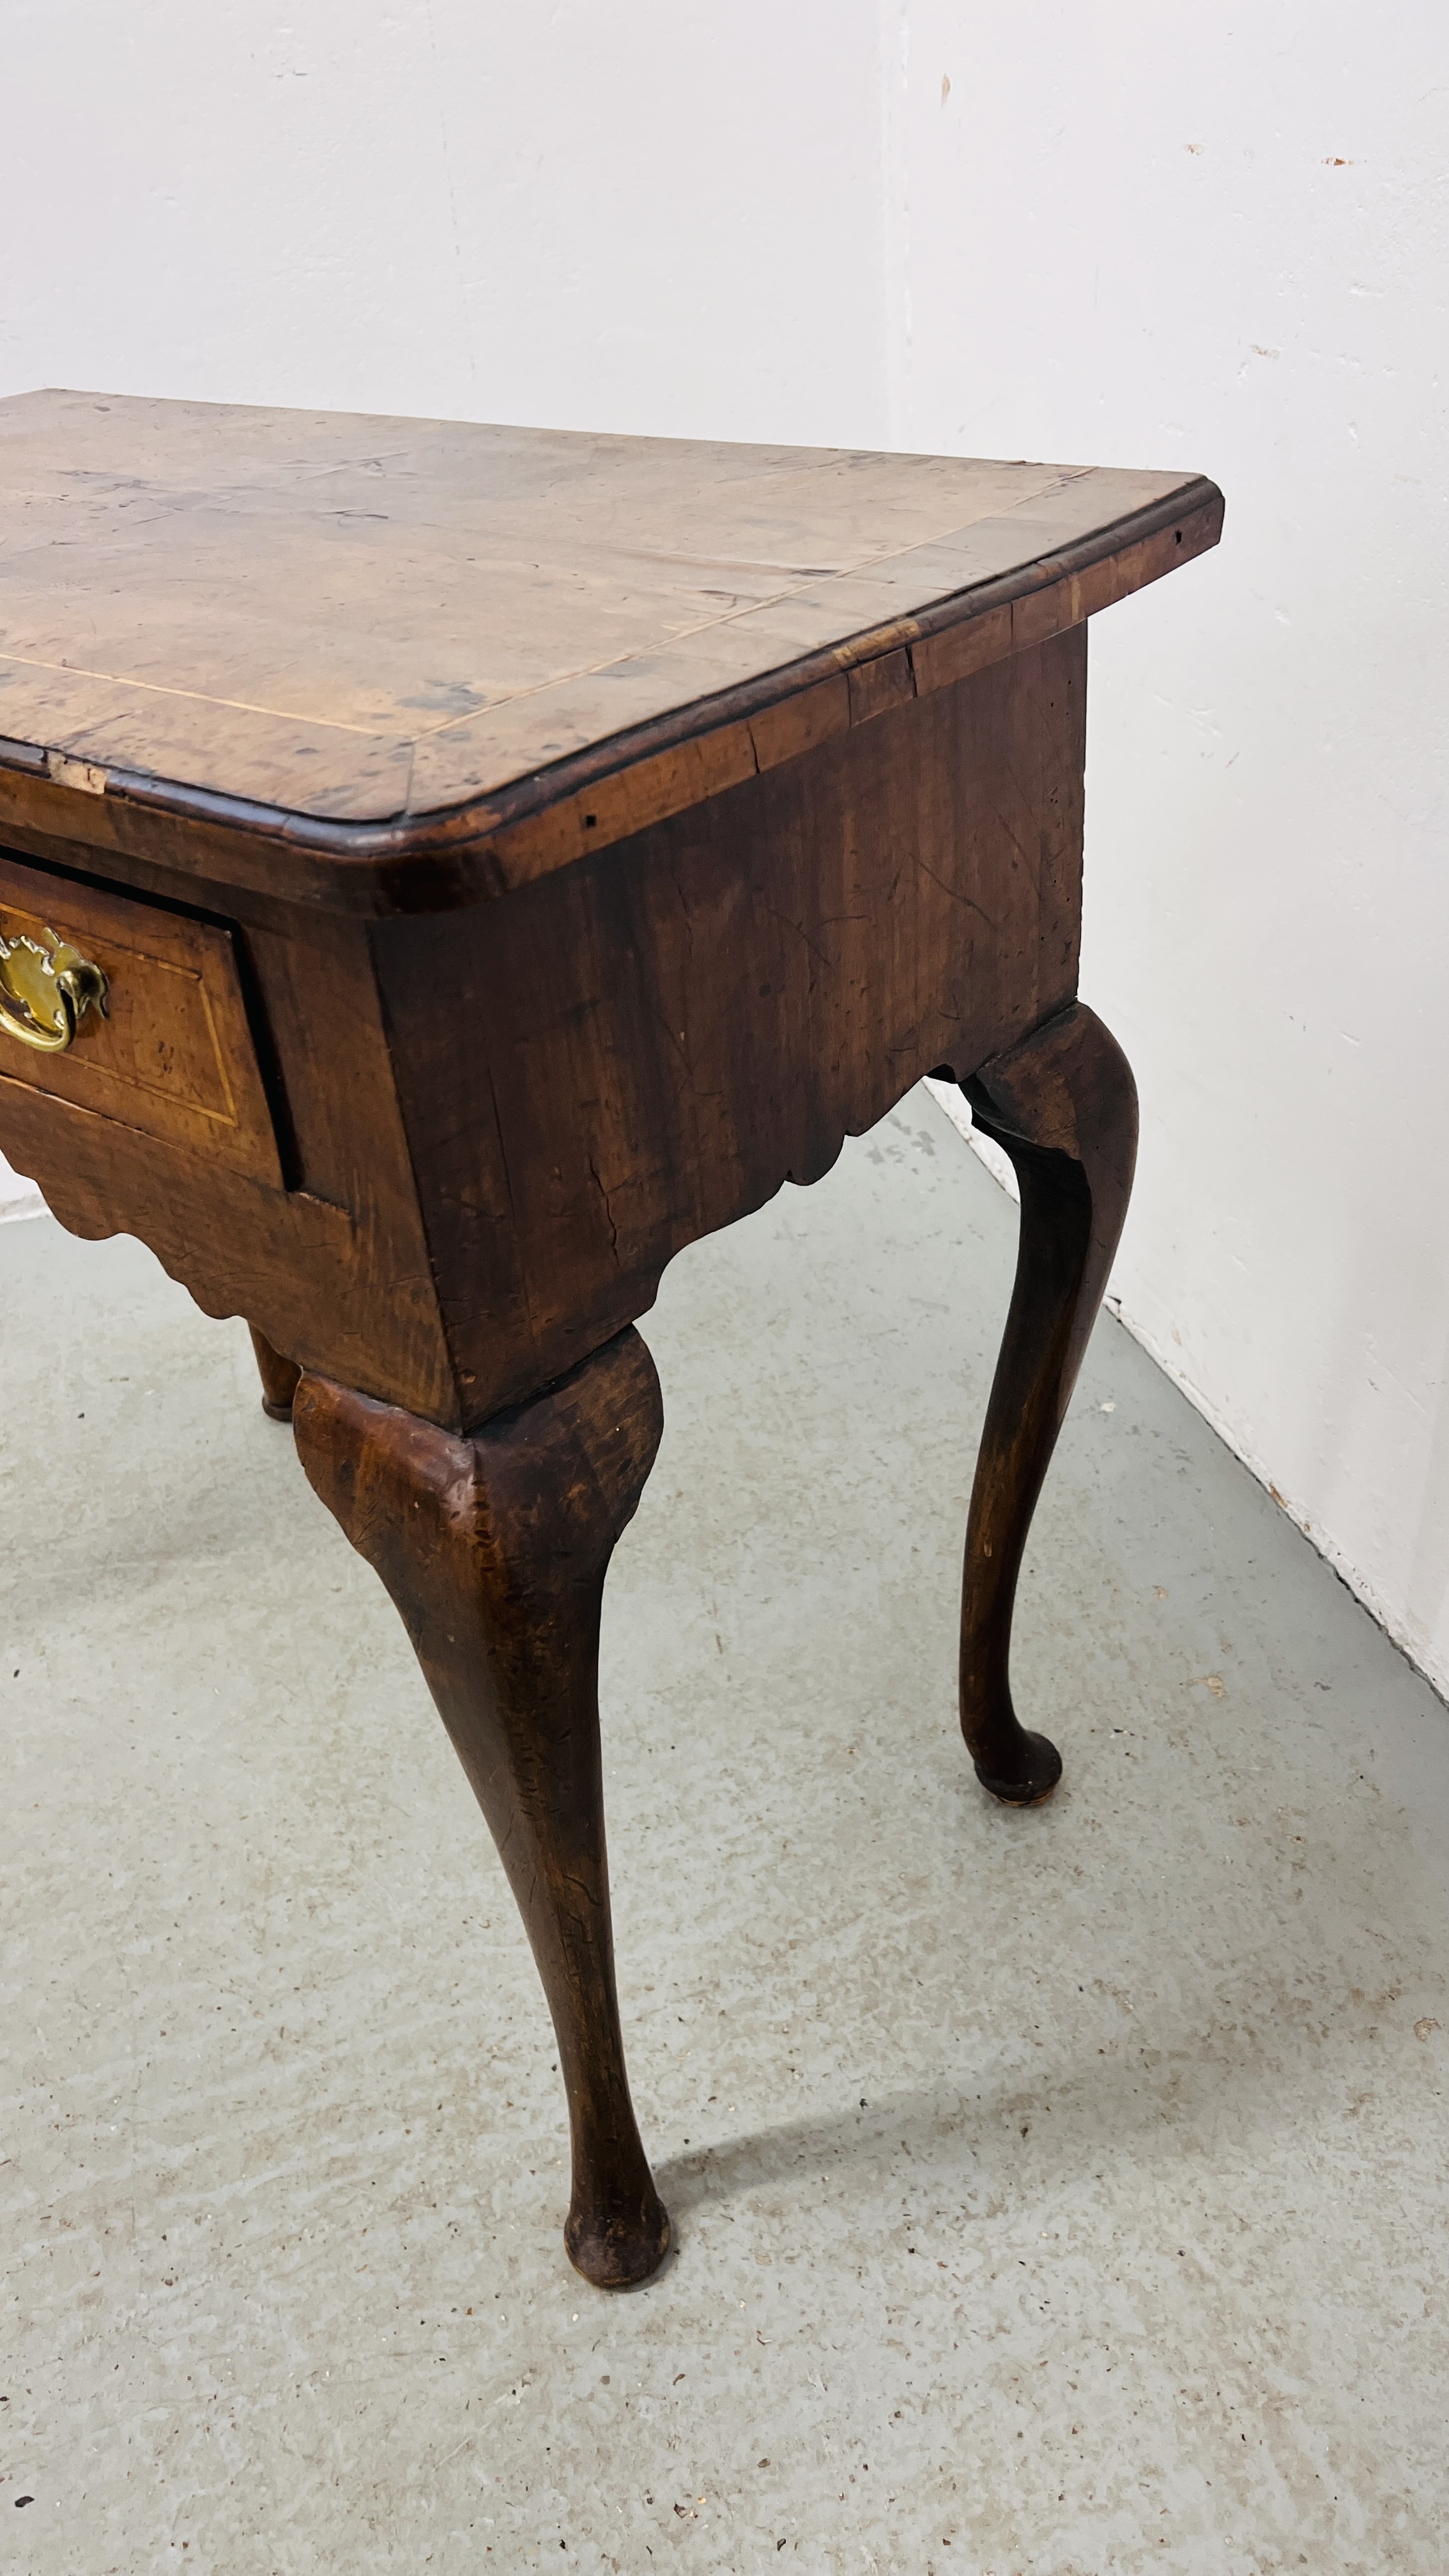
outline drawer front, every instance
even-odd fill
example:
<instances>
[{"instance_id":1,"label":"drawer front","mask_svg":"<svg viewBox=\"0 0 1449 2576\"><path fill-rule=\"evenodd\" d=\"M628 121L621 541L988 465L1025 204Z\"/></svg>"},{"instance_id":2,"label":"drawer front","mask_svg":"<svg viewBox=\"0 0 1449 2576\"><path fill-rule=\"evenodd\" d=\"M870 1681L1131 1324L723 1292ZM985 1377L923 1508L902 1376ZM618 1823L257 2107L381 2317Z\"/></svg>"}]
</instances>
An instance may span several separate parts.
<instances>
[{"instance_id":1,"label":"drawer front","mask_svg":"<svg viewBox=\"0 0 1449 2576\"><path fill-rule=\"evenodd\" d=\"M233 933L106 890L73 883L0 854L0 935L52 949L57 938L77 950L107 978L106 1016L91 1007L78 1019L73 1043L62 1052L40 1052L0 1025L0 1079L52 1096L132 1129L198 1149L230 1167L280 1187L283 1181L272 1118L249 1024Z\"/></svg>"}]
</instances>

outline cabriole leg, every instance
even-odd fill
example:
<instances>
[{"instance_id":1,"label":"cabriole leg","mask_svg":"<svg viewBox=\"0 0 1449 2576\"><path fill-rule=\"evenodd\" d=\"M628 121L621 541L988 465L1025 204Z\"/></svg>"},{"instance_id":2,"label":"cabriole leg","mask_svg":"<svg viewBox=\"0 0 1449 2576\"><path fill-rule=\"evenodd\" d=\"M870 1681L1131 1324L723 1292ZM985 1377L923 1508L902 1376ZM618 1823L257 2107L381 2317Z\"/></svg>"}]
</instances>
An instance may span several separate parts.
<instances>
[{"instance_id":1,"label":"cabriole leg","mask_svg":"<svg viewBox=\"0 0 1449 2576\"><path fill-rule=\"evenodd\" d=\"M269 1418L281 1422L291 1422L295 1393L301 1372L297 1364L280 1355L255 1326L248 1325L263 1389L262 1399L263 1409Z\"/></svg>"},{"instance_id":2,"label":"cabriole leg","mask_svg":"<svg viewBox=\"0 0 1449 2576\"><path fill-rule=\"evenodd\" d=\"M571 2122L573 2182L564 2242L575 2266L598 2287L623 2287L647 2278L664 2258L670 2229L640 2143L627 2082L615 1983L603 1813L597 1682L601 1597L612 1549L635 1509L662 1434L662 1406L652 1358L630 1327L541 1396L463 1438L306 1373L294 1402L297 1445L310 1482L383 1581L405 1621L435 1700L491 1827L528 1931L556 2030Z\"/></svg>"},{"instance_id":3,"label":"cabriole leg","mask_svg":"<svg viewBox=\"0 0 1449 2576\"><path fill-rule=\"evenodd\" d=\"M1108 1276L1129 1199L1137 1141L1137 1102L1131 1070L1112 1035L1086 1005L1074 1004L961 1084L979 1127L1005 1150L1016 1169L1021 1197L1019 1252L1013 1294L984 1427L968 1522L963 1596L960 1683L961 1725L981 1782L999 1800L1026 1806L1050 1795L1061 1775L1061 1756L1044 1736L1023 1730L1014 1712L1009 1683L1009 1647L1016 1586L1030 1524Z\"/></svg>"}]
</instances>

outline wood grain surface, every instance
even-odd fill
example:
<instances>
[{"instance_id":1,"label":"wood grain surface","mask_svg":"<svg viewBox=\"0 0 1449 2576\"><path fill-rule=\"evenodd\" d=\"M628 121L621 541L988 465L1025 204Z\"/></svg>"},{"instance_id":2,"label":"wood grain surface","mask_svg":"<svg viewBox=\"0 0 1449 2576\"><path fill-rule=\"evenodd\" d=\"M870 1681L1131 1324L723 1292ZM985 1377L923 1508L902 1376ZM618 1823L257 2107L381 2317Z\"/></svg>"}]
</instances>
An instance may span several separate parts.
<instances>
[{"instance_id":1,"label":"wood grain surface","mask_svg":"<svg viewBox=\"0 0 1449 2576\"><path fill-rule=\"evenodd\" d=\"M574 2265L599 2288L629 2287L656 2271L670 2243L670 2227L640 2142L627 2079L614 1971L597 1684L602 1591L613 1548L633 1514L659 1445L663 1416L658 1380L647 1346L630 1329L534 1402L465 1442L308 1373L297 1388L293 1420L303 1470L354 1546L376 1569L408 1628L429 1686L490 1827L519 1905L553 2018L570 2118L573 2185L564 2241Z\"/></svg>"},{"instance_id":2,"label":"wood grain surface","mask_svg":"<svg viewBox=\"0 0 1449 2576\"><path fill-rule=\"evenodd\" d=\"M813 1182L922 1075L944 1064L965 1075L1071 998L1077 978L1086 689L1085 632L1079 628L848 733L502 901L461 913L374 923L370 933L402 1114L465 1425L524 1395L648 1309L667 1261L687 1243L759 1206L786 1181Z\"/></svg>"},{"instance_id":3,"label":"wood grain surface","mask_svg":"<svg viewBox=\"0 0 1449 2576\"><path fill-rule=\"evenodd\" d=\"M0 401L0 811L104 848L118 837L105 807L137 800L359 864L358 906L371 909L390 860L432 858L417 891L386 879L396 909L505 890L643 826L1080 619L1216 540L1222 500L1201 477L981 460L739 446L45 392ZM253 856L246 880L296 895L301 886ZM448 898L446 855L465 879Z\"/></svg>"},{"instance_id":4,"label":"wood grain surface","mask_svg":"<svg viewBox=\"0 0 1449 2576\"><path fill-rule=\"evenodd\" d=\"M243 993L237 949L231 929L25 866L0 854L0 934L22 934L46 946L50 930L76 946L107 976L106 1015L93 1009L82 1019L71 1047L60 1053L36 1053L0 1030L0 1081L28 1087L152 1136L197 1147L207 1156L279 1188L283 1182L278 1149Z\"/></svg>"},{"instance_id":5,"label":"wood grain surface","mask_svg":"<svg viewBox=\"0 0 1449 2576\"><path fill-rule=\"evenodd\" d=\"M1006 1804L1030 1805L1051 1794L1061 1775L1061 1758L1047 1737L1023 1728L1015 1713L1009 1679L1011 1629L1017 1582L1035 1509L1102 1297L1126 1213L1135 1166L1139 1116L1134 1079L1116 1040L1089 1008L1075 1003L964 1082L977 1125L1011 1157L1021 1190L1018 1269L976 1467L965 1552L959 1680L961 1726L981 1783Z\"/></svg>"}]
</instances>

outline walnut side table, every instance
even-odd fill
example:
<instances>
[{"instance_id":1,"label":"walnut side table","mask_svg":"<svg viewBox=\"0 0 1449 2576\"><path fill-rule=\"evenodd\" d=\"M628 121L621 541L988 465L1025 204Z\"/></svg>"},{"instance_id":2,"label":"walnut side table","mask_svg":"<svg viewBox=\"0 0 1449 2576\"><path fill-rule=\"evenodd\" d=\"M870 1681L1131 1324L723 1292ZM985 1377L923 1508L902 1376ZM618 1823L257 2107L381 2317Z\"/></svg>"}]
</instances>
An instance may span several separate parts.
<instances>
[{"instance_id":1,"label":"walnut side table","mask_svg":"<svg viewBox=\"0 0 1449 2576\"><path fill-rule=\"evenodd\" d=\"M647 2278L670 2239L628 2095L612 1961L596 1691L601 1588L661 1436L659 1384L636 1325L675 1251L828 1167L927 1072L955 1078L1021 1178L1021 1255L969 1511L960 1662L960 1722L984 1787L1016 1804L1050 1794L1060 1757L1014 1715L1007 1674L1012 1603L1027 1530L1121 1228L1134 1163L1135 1092L1121 1051L1077 994L1087 617L1216 542L1223 502L1210 482L1176 475L552 433L50 393L0 403L0 1146L76 1234L137 1234L209 1313L251 1322L269 1411L292 1414L305 1473L392 1594L493 1833L524 1916L557 2033L573 2135L568 2254L601 2287Z\"/></svg>"}]
</instances>

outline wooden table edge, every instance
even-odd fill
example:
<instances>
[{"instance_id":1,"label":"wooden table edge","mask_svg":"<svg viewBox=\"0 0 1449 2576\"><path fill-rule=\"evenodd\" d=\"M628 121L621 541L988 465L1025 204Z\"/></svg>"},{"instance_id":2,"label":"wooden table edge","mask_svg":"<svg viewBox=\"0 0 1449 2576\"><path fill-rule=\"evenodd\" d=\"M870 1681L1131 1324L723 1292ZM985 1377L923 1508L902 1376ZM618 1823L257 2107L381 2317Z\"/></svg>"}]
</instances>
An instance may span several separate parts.
<instances>
[{"instance_id":1,"label":"wooden table edge","mask_svg":"<svg viewBox=\"0 0 1449 2576\"><path fill-rule=\"evenodd\" d=\"M1206 477L1192 476L1168 494L1066 548L787 662L735 688L697 699L517 780L502 792L439 811L356 825L307 815L141 773L89 764L41 745L0 739L0 826L169 863L185 875L362 917L454 910L534 882L812 748L816 744L1066 630L1218 544L1224 516L1223 493Z\"/></svg>"}]
</instances>

